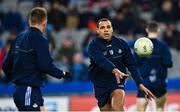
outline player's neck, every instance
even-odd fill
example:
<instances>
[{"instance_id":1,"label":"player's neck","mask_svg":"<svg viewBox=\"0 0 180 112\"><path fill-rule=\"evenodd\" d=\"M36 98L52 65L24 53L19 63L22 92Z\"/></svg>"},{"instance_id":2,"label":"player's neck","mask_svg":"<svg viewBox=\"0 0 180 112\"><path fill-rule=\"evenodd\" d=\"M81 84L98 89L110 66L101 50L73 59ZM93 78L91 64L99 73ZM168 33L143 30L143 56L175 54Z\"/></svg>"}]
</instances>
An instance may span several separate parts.
<instances>
[{"instance_id":1,"label":"player's neck","mask_svg":"<svg viewBox=\"0 0 180 112\"><path fill-rule=\"evenodd\" d=\"M148 37L153 39L156 38L157 38L158 34L156 33L148 33Z\"/></svg>"},{"instance_id":2,"label":"player's neck","mask_svg":"<svg viewBox=\"0 0 180 112\"><path fill-rule=\"evenodd\" d=\"M43 27L42 29L41 25L30 25L30 27L33 27L39 29L43 34Z\"/></svg>"}]
</instances>

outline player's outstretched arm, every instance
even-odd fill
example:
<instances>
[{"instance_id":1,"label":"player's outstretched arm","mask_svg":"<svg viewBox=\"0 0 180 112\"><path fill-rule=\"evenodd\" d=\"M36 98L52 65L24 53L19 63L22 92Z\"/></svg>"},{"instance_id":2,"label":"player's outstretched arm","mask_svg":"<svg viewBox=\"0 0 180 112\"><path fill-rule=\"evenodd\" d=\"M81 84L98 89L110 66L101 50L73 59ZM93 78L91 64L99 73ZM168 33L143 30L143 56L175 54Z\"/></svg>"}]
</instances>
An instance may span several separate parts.
<instances>
[{"instance_id":1,"label":"player's outstretched arm","mask_svg":"<svg viewBox=\"0 0 180 112\"><path fill-rule=\"evenodd\" d=\"M69 74L67 75L67 72L65 72L66 74L64 74L62 70L58 69L53 63L53 59L51 57L49 50L48 43L47 39L46 39L40 35L36 35L36 38L34 38L33 43L35 51L37 55L37 64L40 70L52 76L60 79L61 78L70 78L66 76L69 76L71 76Z\"/></svg>"},{"instance_id":2,"label":"player's outstretched arm","mask_svg":"<svg viewBox=\"0 0 180 112\"><path fill-rule=\"evenodd\" d=\"M128 70L131 74L132 77L136 83L136 85L143 84L143 80L138 70L137 69L135 60L127 43L123 41L122 40L124 47L125 50L123 51L125 52L123 57L124 63L128 69Z\"/></svg>"},{"instance_id":3,"label":"player's outstretched arm","mask_svg":"<svg viewBox=\"0 0 180 112\"><path fill-rule=\"evenodd\" d=\"M138 70L137 69L134 57L133 56L128 45L126 45L128 44L124 42L124 44L126 51L124 57L123 57L125 61L124 62L128 69L131 75L135 81L140 90L145 93L146 98L150 100L155 99L155 96L152 94L150 90L146 88L143 84L143 80Z\"/></svg>"}]
</instances>

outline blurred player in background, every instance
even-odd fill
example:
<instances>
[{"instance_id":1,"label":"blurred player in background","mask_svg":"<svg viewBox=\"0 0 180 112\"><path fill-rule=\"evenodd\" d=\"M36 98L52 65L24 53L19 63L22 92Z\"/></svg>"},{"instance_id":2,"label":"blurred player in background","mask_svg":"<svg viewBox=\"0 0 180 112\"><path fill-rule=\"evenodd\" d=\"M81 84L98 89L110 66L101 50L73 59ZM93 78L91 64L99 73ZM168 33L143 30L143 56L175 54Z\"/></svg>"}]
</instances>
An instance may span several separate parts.
<instances>
[{"instance_id":1,"label":"blurred player in background","mask_svg":"<svg viewBox=\"0 0 180 112\"><path fill-rule=\"evenodd\" d=\"M124 92L125 86L125 80L128 76L126 68L127 67L135 81L140 90L145 93L145 94L149 99L154 98L153 94L143 85L143 81L141 77L136 68L136 65L133 57L131 53L130 49L125 41L112 35L113 31L113 29L111 23L108 19L105 18L101 19L97 22L97 30L98 36L93 39L89 45L88 50L89 55L90 57L91 63L89 67L89 71L90 77L94 85L95 92L95 96L98 101L98 105L101 111L124 111L123 107L125 98L125 90Z\"/></svg>"},{"instance_id":2,"label":"blurred player in background","mask_svg":"<svg viewBox=\"0 0 180 112\"><path fill-rule=\"evenodd\" d=\"M12 80L15 85L16 85L16 89L13 95L13 98L16 105L19 111L44 111L43 103L44 103L40 89L40 86L42 86L45 79L44 78L46 73L52 76L61 79L59 78L71 79L71 74L68 72L64 72L57 68L56 68L50 55L48 46L48 42L47 38L43 35L47 22L47 13L46 9L38 7L36 7L31 10L29 17L29 20L30 28L27 30L19 34L15 40L12 44L10 50L7 55L7 56L4 61L3 65L3 69L7 77Z\"/></svg>"},{"instance_id":3,"label":"blurred player in background","mask_svg":"<svg viewBox=\"0 0 180 112\"><path fill-rule=\"evenodd\" d=\"M166 100L166 96L167 88L166 90L167 84L167 68L172 67L172 61L170 52L168 46L163 42L157 39L160 30L158 24L155 22L151 22L147 27L146 32L147 30L148 35L154 46L153 52L150 57L144 58L140 57L136 54L134 54L137 61L138 67L144 80L144 83L147 88L158 98L155 100L156 104L157 111L163 111ZM137 111L145 111L147 106L148 102L145 98L144 93L139 90L138 89L137 100Z\"/></svg>"}]
</instances>

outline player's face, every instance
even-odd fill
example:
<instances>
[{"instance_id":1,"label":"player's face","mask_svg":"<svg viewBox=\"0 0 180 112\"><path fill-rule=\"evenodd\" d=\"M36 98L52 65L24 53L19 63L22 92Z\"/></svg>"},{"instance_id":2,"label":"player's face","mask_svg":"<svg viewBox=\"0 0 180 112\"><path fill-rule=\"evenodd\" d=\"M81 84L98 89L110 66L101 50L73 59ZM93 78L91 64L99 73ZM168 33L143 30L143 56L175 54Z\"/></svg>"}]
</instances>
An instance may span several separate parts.
<instances>
[{"instance_id":1,"label":"player's face","mask_svg":"<svg viewBox=\"0 0 180 112\"><path fill-rule=\"evenodd\" d=\"M97 32L101 38L107 40L111 40L112 37L113 29L110 21L102 21L99 23L99 27L97 28Z\"/></svg>"}]
</instances>

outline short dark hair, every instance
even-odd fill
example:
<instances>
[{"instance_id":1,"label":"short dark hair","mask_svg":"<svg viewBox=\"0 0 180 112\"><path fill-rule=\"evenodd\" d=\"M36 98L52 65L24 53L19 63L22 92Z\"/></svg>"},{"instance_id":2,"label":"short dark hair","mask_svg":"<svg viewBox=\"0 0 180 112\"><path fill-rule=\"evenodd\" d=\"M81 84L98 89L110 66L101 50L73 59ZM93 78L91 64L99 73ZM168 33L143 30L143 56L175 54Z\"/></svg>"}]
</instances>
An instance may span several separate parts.
<instances>
[{"instance_id":1,"label":"short dark hair","mask_svg":"<svg viewBox=\"0 0 180 112\"><path fill-rule=\"evenodd\" d=\"M97 22L97 28L99 28L99 23L103 21L111 21L107 18L101 18L103 19L99 19Z\"/></svg>"},{"instance_id":2,"label":"short dark hair","mask_svg":"<svg viewBox=\"0 0 180 112\"><path fill-rule=\"evenodd\" d=\"M147 27L148 32L154 32L154 33L158 31L158 27L159 27L157 22L152 21L154 22L149 23Z\"/></svg>"},{"instance_id":3,"label":"short dark hair","mask_svg":"<svg viewBox=\"0 0 180 112\"><path fill-rule=\"evenodd\" d=\"M45 8L41 7L37 7L33 8L30 12L29 17L29 19L32 25L39 24L41 24L46 18L47 20L47 10Z\"/></svg>"}]
</instances>

